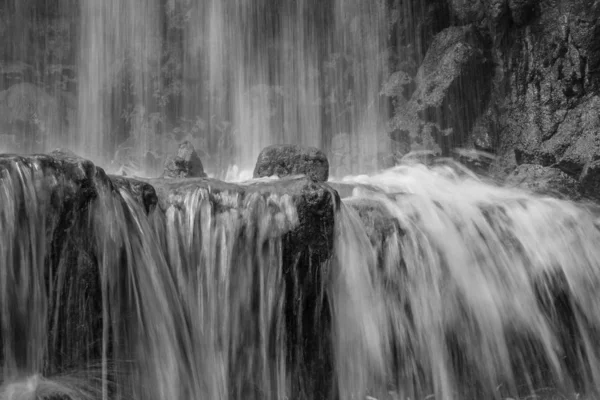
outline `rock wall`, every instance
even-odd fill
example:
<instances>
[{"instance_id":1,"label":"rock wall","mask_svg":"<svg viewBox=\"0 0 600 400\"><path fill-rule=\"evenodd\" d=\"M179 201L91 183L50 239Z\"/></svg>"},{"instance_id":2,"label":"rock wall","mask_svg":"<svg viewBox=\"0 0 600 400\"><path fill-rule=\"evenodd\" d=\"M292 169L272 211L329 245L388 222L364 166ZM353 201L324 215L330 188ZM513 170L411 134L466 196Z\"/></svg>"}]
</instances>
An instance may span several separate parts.
<instances>
[{"instance_id":1,"label":"rock wall","mask_svg":"<svg viewBox=\"0 0 600 400\"><path fill-rule=\"evenodd\" d=\"M600 21L600 2L592 0L445 0L445 4L450 16L446 23L437 25L438 31L427 44L427 50L415 79L416 85L403 99L412 107L396 107L393 139L404 126L415 130L415 119L408 125L405 120L416 110L416 131L422 136L431 132L442 153L449 153L454 147L470 147L494 153L499 157L491 172L504 179L520 165L536 165L541 167L519 169L520 176L526 170L536 171L535 175L553 177L559 170L576 182L578 194L600 200L598 168L600 149ZM432 99L430 107L414 107L415 102ZM431 86L434 97L423 96ZM441 3L433 1L418 1L418 3Z\"/></svg>"}]
</instances>

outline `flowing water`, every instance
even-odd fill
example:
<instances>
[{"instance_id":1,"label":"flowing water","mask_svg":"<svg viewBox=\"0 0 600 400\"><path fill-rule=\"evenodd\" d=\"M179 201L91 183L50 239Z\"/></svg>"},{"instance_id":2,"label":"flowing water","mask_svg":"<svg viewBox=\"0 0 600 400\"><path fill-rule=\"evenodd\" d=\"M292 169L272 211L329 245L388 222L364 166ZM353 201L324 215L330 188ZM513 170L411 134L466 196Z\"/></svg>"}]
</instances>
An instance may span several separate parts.
<instances>
[{"instance_id":1,"label":"flowing water","mask_svg":"<svg viewBox=\"0 0 600 400\"><path fill-rule=\"evenodd\" d=\"M0 7L0 32L7 35L6 58L0 65L0 125L6 123L0 138L1 150L23 152L50 151L57 147L68 148L103 166L125 167L154 176L165 156L183 139L190 140L200 151L205 165L224 170L231 162L250 169L261 149L272 143L291 143L340 152L345 148L354 157L347 173L377 170L377 153L387 150L386 122L389 118L387 99L378 95L388 70L386 5L384 1L342 0L132 0L58 0L10 0Z\"/></svg>"},{"instance_id":2,"label":"flowing water","mask_svg":"<svg viewBox=\"0 0 600 400\"><path fill-rule=\"evenodd\" d=\"M600 326L600 306L596 288L600 285L600 232L594 212L586 206L486 184L458 165L406 165L374 175L346 178L342 184L354 186L353 193L336 206L332 256L316 265L294 262L286 233L299 227L299 210L292 196L251 190L257 183L171 190L167 206L145 208L127 189L119 188L90 163L62 164L47 157L27 158L6 155L2 160L0 221L2 376L0 395L2 399L338 399L514 398L552 390L546 398L594 396L600 378L597 330ZM314 273L302 272L307 265Z\"/></svg>"},{"instance_id":3,"label":"flowing water","mask_svg":"<svg viewBox=\"0 0 600 400\"><path fill-rule=\"evenodd\" d=\"M239 184L205 183L170 187L157 206L90 163L70 158L0 155L0 400L191 399L369 399L595 398L600 382L600 296L600 224L597 207L531 194L485 182L459 164L404 165L378 173L378 154L390 144L385 131L388 107L379 93L388 68L388 6L393 3L407 15L425 12L425 3L352 0L63 0L38 7L31 0L11 0L0 4L0 33L10 36L0 83L0 114L8 118L10 127L1 126L0 151L43 151L62 144L104 166L126 158L134 171L150 170L181 138L193 141L210 167ZM283 142L323 148L344 167L340 173L370 173L329 183L347 196L315 206L312 189L333 193L328 185L312 185L307 195L273 189L288 183L269 180L247 182L250 168L263 146ZM407 17L399 62L419 61L418 23ZM320 213L307 222L307 202Z\"/></svg>"}]
</instances>

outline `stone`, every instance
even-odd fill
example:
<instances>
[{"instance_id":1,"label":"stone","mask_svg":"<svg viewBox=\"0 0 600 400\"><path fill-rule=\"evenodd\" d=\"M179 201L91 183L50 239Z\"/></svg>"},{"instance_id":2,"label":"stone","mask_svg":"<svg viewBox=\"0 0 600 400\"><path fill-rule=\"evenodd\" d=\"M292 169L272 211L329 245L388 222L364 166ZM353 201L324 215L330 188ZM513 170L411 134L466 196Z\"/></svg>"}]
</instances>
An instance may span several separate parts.
<instances>
[{"instance_id":1,"label":"stone","mask_svg":"<svg viewBox=\"0 0 600 400\"><path fill-rule=\"evenodd\" d=\"M415 114L428 126L435 126L436 130L433 136L440 146L443 153L447 154L453 147L462 145L466 140L478 116L484 111L491 87L492 66L487 55L485 40L474 25L458 27L450 27L436 35L420 67L416 77L417 88L409 101L408 114Z\"/></svg>"},{"instance_id":2,"label":"stone","mask_svg":"<svg viewBox=\"0 0 600 400\"><path fill-rule=\"evenodd\" d=\"M510 11L511 17L515 24L519 26L525 25L533 16L535 11L536 0L508 0L508 7Z\"/></svg>"},{"instance_id":3,"label":"stone","mask_svg":"<svg viewBox=\"0 0 600 400\"><path fill-rule=\"evenodd\" d=\"M596 136L600 124L598 117L600 82L600 3L590 0L567 2L512 0L507 3L514 24L520 26L507 32L511 45L504 48L496 42L491 53L498 66L490 102L486 115L490 115L493 137L496 141L496 152L504 162L498 164L502 171L514 169L515 164L536 164L560 169L578 181L586 165L594 160L600 149Z\"/></svg>"},{"instance_id":4,"label":"stone","mask_svg":"<svg viewBox=\"0 0 600 400\"><path fill-rule=\"evenodd\" d=\"M295 145L274 145L266 147L262 150L258 157L253 176L255 178L275 176L282 177L298 175L305 175L316 182L327 182L329 175L329 163L325 153L318 149L313 147L302 147Z\"/></svg>"},{"instance_id":5,"label":"stone","mask_svg":"<svg viewBox=\"0 0 600 400\"><path fill-rule=\"evenodd\" d=\"M586 165L581 177L581 188L584 196L592 199L596 201L596 202L600 202L600 160L594 160Z\"/></svg>"},{"instance_id":6,"label":"stone","mask_svg":"<svg viewBox=\"0 0 600 400\"><path fill-rule=\"evenodd\" d=\"M160 210L165 211L171 207L180 208L187 195L202 190L212 209L214 218L231 218L230 209L236 209L239 216L252 214L253 210L247 208L250 199L260 196L268 201L274 197L290 196L297 216L297 225L270 234L282 237L282 274L285 282L283 303L287 337L290 348L288 366L293 372L292 379L304 380L309 379L314 386L314 392L325 393L330 387L332 348L328 331L330 324L324 289L327 282L327 267L333 251L335 215L340 206L339 194L324 183L318 182L306 176L298 176L285 179L267 180L241 185L210 179L195 178L183 180L153 179L147 181L157 190ZM239 234L244 235L245 230L259 228L245 225ZM261 245L252 243L251 247L258 250ZM249 315L249 324L256 320ZM320 395L315 398L327 398ZM256 257L261 257L258 251Z\"/></svg>"},{"instance_id":7,"label":"stone","mask_svg":"<svg viewBox=\"0 0 600 400\"><path fill-rule=\"evenodd\" d=\"M113 185L117 188L125 191L142 206L143 206L147 214L153 211L156 207L158 203L158 198L154 187L147 182L123 176L110 175L109 177Z\"/></svg>"},{"instance_id":8,"label":"stone","mask_svg":"<svg viewBox=\"0 0 600 400\"><path fill-rule=\"evenodd\" d=\"M580 185L577 180L556 168L532 164L521 164L505 181L506 186L519 188L545 195L549 195L574 200L581 198Z\"/></svg>"},{"instance_id":9,"label":"stone","mask_svg":"<svg viewBox=\"0 0 600 400\"><path fill-rule=\"evenodd\" d=\"M333 349L326 289L329 262L333 251L335 215L340 207L340 196L328 185L304 176L239 185L204 178L172 179L136 179L106 175L102 169L66 150L58 150L49 155L22 156L14 155L0 155L0 187L10 177L16 179L31 171L29 195L35 191L37 197L29 202L24 201L21 185L14 185L17 189L3 192L15 196L16 204L32 204L38 212L31 216L23 212L19 218L37 218L33 224L23 223L19 229L38 228L41 219L46 219L46 229L40 230L46 238L47 261L39 264L50 270L42 272L52 278L59 269L64 272L64 284L51 286L49 306L52 323L48 335L47 357L44 361L48 373L86 366L89 359L100 359L102 355L103 302L99 263L106 258L114 278L108 289L126 296L133 279L126 265L136 271L144 256L136 251L136 246L143 245L143 253L152 259L161 253L147 246L141 236L158 245L166 245L165 230L160 228L155 242L148 230L165 221L166 211L180 208L187 194L204 191L197 201L210 203L211 217L235 224L242 222L239 230L233 230L231 239L254 256L246 260L255 268L262 267L261 260L269 249L262 246L261 239L281 238L281 247L274 249L281 257L283 283L278 294L283 308L281 324L285 324L286 340L289 344L288 368L299 382L310 381L316 398L323 398L332 385ZM3 317L24 320L27 309L11 307L11 312L22 313ZM20 356L24 350L20 342L4 338ZM294 207L291 212L286 199L283 206L274 206L274 198L287 199ZM291 215L287 223L280 223L279 215L282 211ZM251 277L242 274L239 280L252 283ZM264 220L253 218L265 214L273 216ZM255 322L255 315L248 313L248 322ZM235 282L235 273L227 277ZM143 211L136 207L136 203L144 207ZM123 220L114 217L125 215Z\"/></svg>"},{"instance_id":10,"label":"stone","mask_svg":"<svg viewBox=\"0 0 600 400\"><path fill-rule=\"evenodd\" d=\"M465 23L470 23L478 21L483 19L485 11L485 0L449 0L448 2L452 11L454 15L460 22Z\"/></svg>"},{"instance_id":11,"label":"stone","mask_svg":"<svg viewBox=\"0 0 600 400\"><path fill-rule=\"evenodd\" d=\"M188 140L179 145L177 155L169 156L165 162L163 177L168 178L181 178L206 177L202 163L198 155L193 146Z\"/></svg>"}]
</instances>

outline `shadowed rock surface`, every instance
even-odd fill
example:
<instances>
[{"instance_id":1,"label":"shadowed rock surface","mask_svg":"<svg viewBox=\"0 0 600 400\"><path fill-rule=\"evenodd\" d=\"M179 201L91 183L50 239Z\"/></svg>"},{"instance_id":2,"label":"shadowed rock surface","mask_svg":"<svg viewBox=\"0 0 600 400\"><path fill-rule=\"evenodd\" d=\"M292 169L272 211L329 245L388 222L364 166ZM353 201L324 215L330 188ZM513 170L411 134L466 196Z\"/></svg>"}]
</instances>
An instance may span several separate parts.
<instances>
[{"instance_id":1,"label":"shadowed rock surface","mask_svg":"<svg viewBox=\"0 0 600 400\"><path fill-rule=\"evenodd\" d=\"M256 165L253 174L254 178L262 177L277 176L281 177L297 175L304 175L317 182L327 182L329 175L329 164L326 155L319 149L312 147L305 148L300 146L292 145L275 145L264 148L258 157Z\"/></svg>"},{"instance_id":2,"label":"shadowed rock surface","mask_svg":"<svg viewBox=\"0 0 600 400\"><path fill-rule=\"evenodd\" d=\"M512 186L542 194L576 200L581 199L580 186L579 182L559 169L555 168L532 164L522 164L510 175L507 178L505 182L507 186Z\"/></svg>"},{"instance_id":3,"label":"shadowed rock surface","mask_svg":"<svg viewBox=\"0 0 600 400\"><path fill-rule=\"evenodd\" d=\"M182 178L205 177L206 175L204 171L203 165L198 155L193 146L188 140L179 145L177 155L169 156L165 162L163 177L168 178Z\"/></svg>"},{"instance_id":4,"label":"shadowed rock surface","mask_svg":"<svg viewBox=\"0 0 600 400\"><path fill-rule=\"evenodd\" d=\"M169 208L181 208L190 194L200 191L206 195L214 217L234 209L251 214L255 211L243 208L255 203L244 201L250 196L290 198L297 224L272 234L281 235L284 288L284 314L289 352L287 361L294 371L296 385L305 389L310 387L325 398L332 387L332 350L326 290L329 262L333 249L334 218L340 202L339 195L327 185L305 177L290 178L237 185L203 178L137 180L126 177L107 176L102 169L66 150L58 150L49 155L18 156L0 155L0 173L5 177L9 175L17 178L23 169L32 172L32 186L36 187L40 211L46 210L48 254L45 267L59 280L48 287L59 292L51 295L60 300L51 304L51 315L57 315L50 330L50 339L46 373L56 373L65 369L85 365L87 360L101 360L103 316L99 259L102 253L98 248L99 221L105 221L111 227L116 217L99 213L98 204L111 200L123 205L127 202L120 193L129 195L150 216L157 213L163 217ZM21 356L27 352L27 344L19 341L19 323L23 317L8 316L16 330L8 341ZM261 227L248 225L238 235L257 234L245 231ZM27 226L29 215L23 210L21 225ZM258 246L255 250L258 261L263 247ZM124 228L133 220L117 221ZM124 249L114 248L113 252L117 255Z\"/></svg>"}]
</instances>

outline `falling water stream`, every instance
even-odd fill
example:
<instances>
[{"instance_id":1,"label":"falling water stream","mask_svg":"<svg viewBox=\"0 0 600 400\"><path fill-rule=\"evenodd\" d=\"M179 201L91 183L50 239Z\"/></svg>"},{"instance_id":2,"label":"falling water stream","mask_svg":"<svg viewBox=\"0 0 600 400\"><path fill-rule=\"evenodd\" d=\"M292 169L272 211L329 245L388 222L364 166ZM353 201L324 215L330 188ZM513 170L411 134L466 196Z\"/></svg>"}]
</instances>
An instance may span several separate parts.
<instances>
[{"instance_id":1,"label":"falling water stream","mask_svg":"<svg viewBox=\"0 0 600 400\"><path fill-rule=\"evenodd\" d=\"M291 195L250 191L258 182L212 188L200 187L170 192L168 207L145 207L124 188L118 189L102 171L87 161L67 165L46 156L30 158L7 156L1 161L0 222L2 373L2 399L331 399L513 398L549 390L568 398L594 395L600 378L597 330L600 325L600 306L596 288L600 283L600 234L593 211L585 206L484 183L459 165L405 165L373 175L347 178L341 183L354 187L352 194L336 206L332 257L310 268L317 273L308 278L286 254L286 234L299 225L299 212ZM310 279L317 302L302 303L301 279ZM289 320L290 306L295 316L306 314L317 334Z\"/></svg>"},{"instance_id":2,"label":"falling water stream","mask_svg":"<svg viewBox=\"0 0 600 400\"><path fill-rule=\"evenodd\" d=\"M386 2L358 0L81 0L60 0L57 12L76 33L70 48L77 65L60 67L76 71L77 88L69 92L52 76L0 88L0 104L11 117L12 129L31 116L35 140L9 149L18 152L47 151L60 144L107 168L125 147L141 172L150 158L168 149L169 121L178 118L194 121L194 138L208 158L229 157L224 164L207 161L237 183L191 179L190 183L143 180L162 191L152 202L94 164L68 155L0 156L0 400L242 400L461 399L596 398L600 381L600 228L597 207L523 192L483 180L458 163L406 164L380 171L377 156L386 145L387 102L378 94L388 72ZM318 184L298 178L250 180L247 171L262 148L273 143L291 143L344 153L347 178ZM25 37L35 16L28 1L9 0L14 37ZM10 55L17 64L33 60L51 70L59 58L52 54L33 54L24 46L12 46ZM160 95L171 82L163 74L172 61L182 83L169 103ZM75 110L63 118L49 95L69 98ZM177 40L166 41L167 18L178 20ZM318 217L306 222L312 206Z\"/></svg>"}]
</instances>

